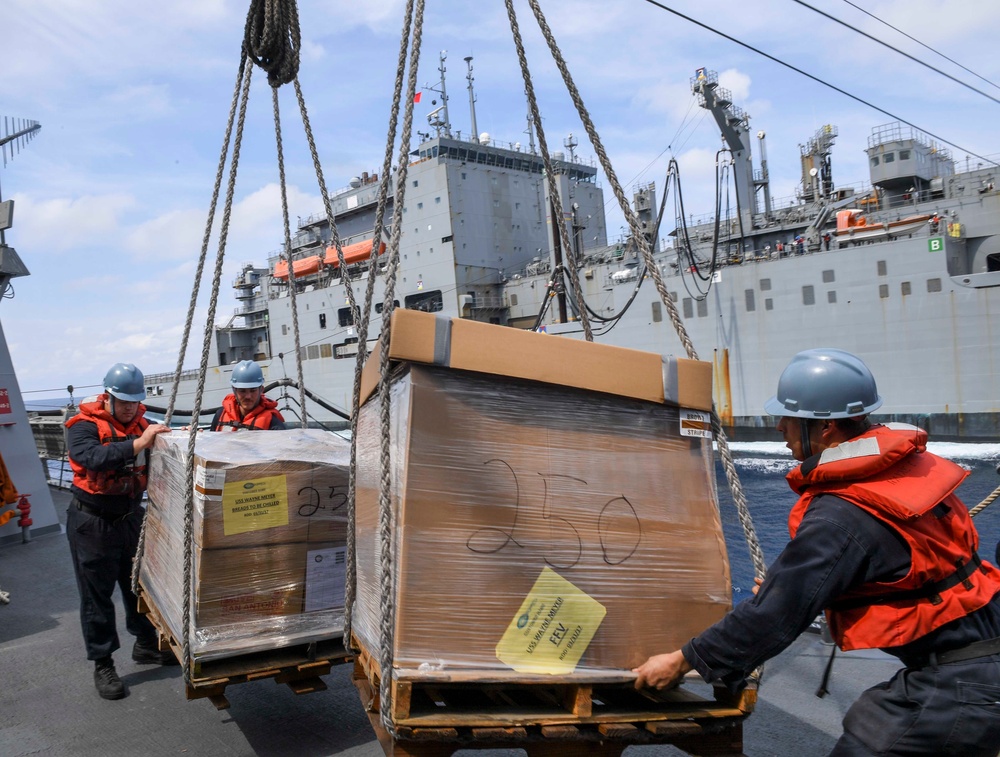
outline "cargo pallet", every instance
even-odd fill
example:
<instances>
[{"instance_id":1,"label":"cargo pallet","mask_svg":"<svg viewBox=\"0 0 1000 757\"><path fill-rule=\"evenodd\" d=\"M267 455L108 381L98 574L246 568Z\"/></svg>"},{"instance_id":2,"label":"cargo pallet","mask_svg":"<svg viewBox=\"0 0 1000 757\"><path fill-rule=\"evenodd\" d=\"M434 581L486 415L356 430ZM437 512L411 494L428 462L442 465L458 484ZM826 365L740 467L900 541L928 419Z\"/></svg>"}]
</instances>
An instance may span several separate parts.
<instances>
[{"instance_id":1,"label":"cargo pallet","mask_svg":"<svg viewBox=\"0 0 1000 757\"><path fill-rule=\"evenodd\" d=\"M735 757L742 754L742 721L753 711L757 691L749 688L736 697L729 697L724 690L716 689L714 702L679 688L667 692L635 691L631 677L622 673L562 676L529 675L489 671L402 673L392 679L392 734L381 723L379 662L355 640L355 646L361 650L355 661L353 681L385 754L389 757L448 757L459 749L522 748L529 757L618 757L628 746L670 744L692 755L721 755Z\"/></svg>"},{"instance_id":2,"label":"cargo pallet","mask_svg":"<svg viewBox=\"0 0 1000 757\"><path fill-rule=\"evenodd\" d=\"M319 641L297 644L271 650L251 652L215 660L194 660L190 683L185 683L185 695L188 700L207 698L219 711L231 706L225 694L226 688L231 685L272 678L279 684L286 684L296 695L326 690L328 685L319 677L329 673L333 665L353 662L353 654L344 648L341 637ZM160 650L172 652L178 660L182 660L183 642L173 637L161 614L140 582L139 611L146 615L157 630Z\"/></svg>"}]
</instances>

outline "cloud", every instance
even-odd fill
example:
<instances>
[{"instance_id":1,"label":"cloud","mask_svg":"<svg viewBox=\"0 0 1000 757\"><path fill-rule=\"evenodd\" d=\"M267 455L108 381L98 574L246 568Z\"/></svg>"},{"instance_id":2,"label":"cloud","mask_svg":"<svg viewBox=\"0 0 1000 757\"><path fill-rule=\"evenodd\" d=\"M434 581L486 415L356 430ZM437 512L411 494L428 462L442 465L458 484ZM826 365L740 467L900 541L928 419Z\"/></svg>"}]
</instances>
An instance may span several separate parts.
<instances>
[{"instance_id":1,"label":"cloud","mask_svg":"<svg viewBox=\"0 0 1000 757\"><path fill-rule=\"evenodd\" d=\"M41 252L62 253L82 245L106 244L117 237L119 224L126 212L136 206L135 198L129 194L111 194L107 195L86 195L74 198L61 197L37 201L28 196L15 195L17 231L24 237L35 240L35 246Z\"/></svg>"}]
</instances>

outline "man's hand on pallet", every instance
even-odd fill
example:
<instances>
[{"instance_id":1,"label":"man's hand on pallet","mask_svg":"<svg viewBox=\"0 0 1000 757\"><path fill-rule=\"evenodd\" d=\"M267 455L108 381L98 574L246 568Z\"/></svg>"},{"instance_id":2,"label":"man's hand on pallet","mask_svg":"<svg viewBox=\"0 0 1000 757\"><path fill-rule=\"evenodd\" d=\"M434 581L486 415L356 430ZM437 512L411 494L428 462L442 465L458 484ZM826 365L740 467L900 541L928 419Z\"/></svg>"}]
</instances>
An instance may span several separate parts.
<instances>
[{"instance_id":1,"label":"man's hand on pallet","mask_svg":"<svg viewBox=\"0 0 1000 757\"><path fill-rule=\"evenodd\" d=\"M653 656L633 671L637 676L634 687L639 690L645 687L655 688L661 690L676 686L684 674L693 669L687 661L680 650L672 652Z\"/></svg>"}]
</instances>

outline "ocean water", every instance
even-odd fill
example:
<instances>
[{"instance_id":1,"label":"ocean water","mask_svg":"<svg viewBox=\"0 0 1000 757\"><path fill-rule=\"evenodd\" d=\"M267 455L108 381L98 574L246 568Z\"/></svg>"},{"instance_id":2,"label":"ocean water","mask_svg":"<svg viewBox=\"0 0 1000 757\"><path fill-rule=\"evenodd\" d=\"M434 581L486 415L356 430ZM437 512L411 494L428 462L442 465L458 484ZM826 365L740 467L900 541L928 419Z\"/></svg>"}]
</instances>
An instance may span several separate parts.
<instances>
[{"instance_id":1,"label":"ocean water","mask_svg":"<svg viewBox=\"0 0 1000 757\"><path fill-rule=\"evenodd\" d=\"M796 463L782 443L731 443L731 447L738 475L747 500L755 531L767 564L774 560L788 541L787 516L797 498L785 480L785 475ZM1000 461L1000 444L932 443L927 446L930 451L953 460L971 473L956 493L971 510L1000 485L997 466ZM754 571L741 524L722 468L721 459L717 457L716 470L720 509L730 562L735 603L752 596ZM980 556L993 562L996 545L1000 539L1000 497L975 517L974 522L980 537Z\"/></svg>"}]
</instances>

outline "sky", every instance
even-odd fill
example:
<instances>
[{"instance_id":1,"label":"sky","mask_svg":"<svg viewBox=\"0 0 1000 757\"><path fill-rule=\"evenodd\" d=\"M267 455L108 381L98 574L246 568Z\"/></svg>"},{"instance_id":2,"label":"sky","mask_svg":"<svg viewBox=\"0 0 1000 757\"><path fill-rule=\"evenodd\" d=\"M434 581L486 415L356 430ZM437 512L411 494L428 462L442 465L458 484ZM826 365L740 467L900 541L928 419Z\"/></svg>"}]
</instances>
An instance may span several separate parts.
<instances>
[{"instance_id":1,"label":"sky","mask_svg":"<svg viewBox=\"0 0 1000 757\"><path fill-rule=\"evenodd\" d=\"M5 0L0 8L0 116L41 122L41 132L0 169L0 198L15 201L14 225L3 234L32 274L13 281L13 296L0 303L0 318L25 400L95 392L110 365L130 361L148 374L175 369L239 63L248 0L172 0L161 4L120 0ZM699 218L712 212L719 129L691 94L690 82L698 66L713 70L751 120L751 131L765 131L772 198L792 200L800 181L799 149L825 124L839 129L832 160L835 185L858 185L868 180L865 148L873 127L902 118L945 143L960 161L968 154L997 158L1000 111L1000 60L992 53L1000 20L999 3L950 3L945 0L873 0L862 5L869 15L845 0L759 0L663 0L659 3L696 20L701 26L644 0L540 0L540 4L623 187L663 182L670 157L678 160L687 213ZM299 0L302 39L299 77L328 190L335 191L363 172L378 173L383 159L405 2L401 0ZM445 50L452 128L468 135L471 123L465 58L472 55L477 127L499 141L527 143L524 88L504 3L498 0L427 0L418 85L436 86L440 53ZM263 265L281 247L283 236L271 96L262 71L253 77L216 322L227 320L237 306L230 285L245 262ZM525 0L514 1L550 150L560 150L573 133L581 160L596 156ZM324 210L291 85L279 89L291 223ZM817 13L814 7L950 74L990 96L974 92ZM197 367L210 292L204 281L185 367ZM611 239L623 231L622 217L602 174ZM855 100L712 31L723 33L852 94ZM414 131L424 130L436 95L427 88L414 112Z\"/></svg>"}]
</instances>

